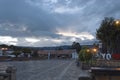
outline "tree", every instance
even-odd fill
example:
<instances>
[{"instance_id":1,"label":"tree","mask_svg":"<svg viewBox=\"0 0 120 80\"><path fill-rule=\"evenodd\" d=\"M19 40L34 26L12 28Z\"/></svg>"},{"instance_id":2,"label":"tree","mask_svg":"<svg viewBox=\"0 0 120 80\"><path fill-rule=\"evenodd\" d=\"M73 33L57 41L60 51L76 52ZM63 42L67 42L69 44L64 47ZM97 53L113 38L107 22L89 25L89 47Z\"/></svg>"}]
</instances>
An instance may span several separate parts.
<instances>
[{"instance_id":1,"label":"tree","mask_svg":"<svg viewBox=\"0 0 120 80\"><path fill-rule=\"evenodd\" d=\"M17 58L19 54L20 56L21 52L22 51L17 50L12 53L12 54L16 56Z\"/></svg>"},{"instance_id":2,"label":"tree","mask_svg":"<svg viewBox=\"0 0 120 80\"><path fill-rule=\"evenodd\" d=\"M10 45L9 47L10 49L15 50L15 46L14 45Z\"/></svg>"},{"instance_id":3,"label":"tree","mask_svg":"<svg viewBox=\"0 0 120 80\"><path fill-rule=\"evenodd\" d=\"M79 53L81 49L81 47L79 43L77 42L73 42L72 47L72 49L76 49L76 52Z\"/></svg>"},{"instance_id":4,"label":"tree","mask_svg":"<svg viewBox=\"0 0 120 80\"><path fill-rule=\"evenodd\" d=\"M28 57L28 55L31 55L31 49L27 48L23 48L22 51L23 52L25 57Z\"/></svg>"},{"instance_id":5,"label":"tree","mask_svg":"<svg viewBox=\"0 0 120 80\"><path fill-rule=\"evenodd\" d=\"M99 48L99 44L97 43L93 43L93 48L98 49Z\"/></svg>"},{"instance_id":6,"label":"tree","mask_svg":"<svg viewBox=\"0 0 120 80\"><path fill-rule=\"evenodd\" d=\"M82 61L88 62L92 57L92 53L88 47L84 46L79 53L79 60Z\"/></svg>"},{"instance_id":7,"label":"tree","mask_svg":"<svg viewBox=\"0 0 120 80\"><path fill-rule=\"evenodd\" d=\"M105 18L102 22L99 28L98 30L97 28L96 35L97 39L101 40L102 43L104 48L103 50L106 54L108 50L109 51L112 52L116 52L120 51L120 50L116 49L119 47L120 47L120 46L118 46L120 38L119 39L120 33L120 25L116 25L115 22L117 22L113 19L115 18L109 17L105 17Z\"/></svg>"},{"instance_id":8,"label":"tree","mask_svg":"<svg viewBox=\"0 0 120 80\"><path fill-rule=\"evenodd\" d=\"M4 48L8 48L9 46L5 44L1 44L0 47Z\"/></svg>"},{"instance_id":9,"label":"tree","mask_svg":"<svg viewBox=\"0 0 120 80\"><path fill-rule=\"evenodd\" d=\"M13 45L10 45L9 48L16 51L18 50L21 51L22 49L22 47L17 46Z\"/></svg>"},{"instance_id":10,"label":"tree","mask_svg":"<svg viewBox=\"0 0 120 80\"><path fill-rule=\"evenodd\" d=\"M63 49L60 45L57 50L63 50Z\"/></svg>"}]
</instances>

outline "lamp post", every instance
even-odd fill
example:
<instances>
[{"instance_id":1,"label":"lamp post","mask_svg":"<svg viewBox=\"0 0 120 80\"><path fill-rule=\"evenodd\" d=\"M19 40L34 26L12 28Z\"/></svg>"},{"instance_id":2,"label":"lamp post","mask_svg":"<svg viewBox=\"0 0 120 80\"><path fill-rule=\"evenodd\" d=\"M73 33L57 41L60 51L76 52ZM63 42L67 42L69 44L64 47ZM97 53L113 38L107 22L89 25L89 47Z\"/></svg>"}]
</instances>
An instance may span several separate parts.
<instances>
[{"instance_id":1,"label":"lamp post","mask_svg":"<svg viewBox=\"0 0 120 80\"><path fill-rule=\"evenodd\" d=\"M95 53L96 55L97 49L96 48L92 48L92 56L91 65L91 67L94 59Z\"/></svg>"}]
</instances>

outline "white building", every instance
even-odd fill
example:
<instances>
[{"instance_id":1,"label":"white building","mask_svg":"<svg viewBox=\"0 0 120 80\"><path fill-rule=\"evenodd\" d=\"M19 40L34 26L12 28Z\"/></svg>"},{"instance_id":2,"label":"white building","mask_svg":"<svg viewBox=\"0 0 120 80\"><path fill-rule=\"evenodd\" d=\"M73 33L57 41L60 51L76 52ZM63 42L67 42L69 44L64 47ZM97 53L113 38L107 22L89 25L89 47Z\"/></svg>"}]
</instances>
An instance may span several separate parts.
<instances>
[{"instance_id":1,"label":"white building","mask_svg":"<svg viewBox=\"0 0 120 80\"><path fill-rule=\"evenodd\" d=\"M2 56L2 50L0 50L0 56Z\"/></svg>"}]
</instances>

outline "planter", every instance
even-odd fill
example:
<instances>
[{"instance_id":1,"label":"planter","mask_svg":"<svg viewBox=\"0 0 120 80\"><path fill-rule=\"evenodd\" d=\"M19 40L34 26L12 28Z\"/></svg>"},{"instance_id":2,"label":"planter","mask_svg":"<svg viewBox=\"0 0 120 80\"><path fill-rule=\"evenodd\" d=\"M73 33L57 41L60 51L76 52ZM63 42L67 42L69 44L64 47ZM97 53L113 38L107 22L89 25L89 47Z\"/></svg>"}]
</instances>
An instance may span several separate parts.
<instances>
[{"instance_id":1,"label":"planter","mask_svg":"<svg viewBox=\"0 0 120 80\"><path fill-rule=\"evenodd\" d=\"M89 70L90 68L90 64L89 63L81 62L81 69L84 70Z\"/></svg>"}]
</instances>

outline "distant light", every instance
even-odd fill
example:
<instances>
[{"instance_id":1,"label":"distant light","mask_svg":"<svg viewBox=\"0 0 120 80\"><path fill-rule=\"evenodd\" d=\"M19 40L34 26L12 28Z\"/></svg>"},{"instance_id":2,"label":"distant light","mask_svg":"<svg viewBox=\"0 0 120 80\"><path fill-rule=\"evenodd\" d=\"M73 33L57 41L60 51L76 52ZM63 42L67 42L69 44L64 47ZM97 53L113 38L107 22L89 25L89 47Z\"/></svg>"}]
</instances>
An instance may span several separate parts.
<instances>
[{"instance_id":1,"label":"distant light","mask_svg":"<svg viewBox=\"0 0 120 80\"><path fill-rule=\"evenodd\" d=\"M87 48L87 52L90 52L89 48L88 50Z\"/></svg>"},{"instance_id":2,"label":"distant light","mask_svg":"<svg viewBox=\"0 0 120 80\"><path fill-rule=\"evenodd\" d=\"M8 48L1 48L1 50L8 50Z\"/></svg>"}]
</instances>

